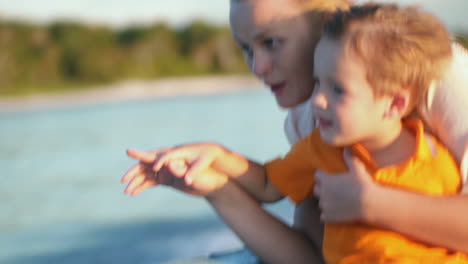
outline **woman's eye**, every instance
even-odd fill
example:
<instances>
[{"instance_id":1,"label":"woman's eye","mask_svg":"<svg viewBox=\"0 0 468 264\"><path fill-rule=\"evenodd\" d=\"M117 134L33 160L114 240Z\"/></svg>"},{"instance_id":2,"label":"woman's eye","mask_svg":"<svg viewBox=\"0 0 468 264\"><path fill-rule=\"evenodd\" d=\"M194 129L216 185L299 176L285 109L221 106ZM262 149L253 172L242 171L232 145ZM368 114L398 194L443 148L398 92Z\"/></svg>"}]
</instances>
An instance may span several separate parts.
<instances>
[{"instance_id":1,"label":"woman's eye","mask_svg":"<svg viewBox=\"0 0 468 264\"><path fill-rule=\"evenodd\" d=\"M320 82L318 78L314 78L314 87L318 87L320 84Z\"/></svg>"},{"instance_id":2,"label":"woman's eye","mask_svg":"<svg viewBox=\"0 0 468 264\"><path fill-rule=\"evenodd\" d=\"M254 56L253 55L253 52L250 46L246 45L242 45L241 48L245 56L250 57Z\"/></svg>"},{"instance_id":3,"label":"woman's eye","mask_svg":"<svg viewBox=\"0 0 468 264\"><path fill-rule=\"evenodd\" d=\"M264 40L263 43L266 48L271 49L275 48L279 43L278 39L276 38L268 38Z\"/></svg>"}]
</instances>

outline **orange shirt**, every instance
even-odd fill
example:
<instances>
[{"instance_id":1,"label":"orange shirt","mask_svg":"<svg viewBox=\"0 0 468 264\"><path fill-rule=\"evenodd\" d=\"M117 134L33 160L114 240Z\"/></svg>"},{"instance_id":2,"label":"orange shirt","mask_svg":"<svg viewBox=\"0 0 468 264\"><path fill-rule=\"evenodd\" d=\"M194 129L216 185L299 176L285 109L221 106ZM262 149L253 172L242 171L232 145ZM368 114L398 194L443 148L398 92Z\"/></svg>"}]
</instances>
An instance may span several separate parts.
<instances>
[{"instance_id":1,"label":"orange shirt","mask_svg":"<svg viewBox=\"0 0 468 264\"><path fill-rule=\"evenodd\" d=\"M417 242L397 233L362 224L326 224L323 245L323 252L327 263L331 264L336 263L344 264L351 263L468 263L468 256L442 248L428 246ZM415 120L409 120L404 123L405 127L414 132L416 139L416 150L410 158L401 164L379 168L364 148L359 145L352 146L351 151L363 161L374 180L382 184L433 195L448 195L457 193L462 185L458 165L447 149L435 140L424 134L422 122ZM316 129L308 136L296 143L288 154L283 159L277 159L266 164L268 176L272 183L285 195L291 198L294 202L299 203L313 195L314 177L314 170L318 169L331 173L347 172L347 168L343 158L343 148L333 147L322 141L319 131Z\"/></svg>"}]
</instances>

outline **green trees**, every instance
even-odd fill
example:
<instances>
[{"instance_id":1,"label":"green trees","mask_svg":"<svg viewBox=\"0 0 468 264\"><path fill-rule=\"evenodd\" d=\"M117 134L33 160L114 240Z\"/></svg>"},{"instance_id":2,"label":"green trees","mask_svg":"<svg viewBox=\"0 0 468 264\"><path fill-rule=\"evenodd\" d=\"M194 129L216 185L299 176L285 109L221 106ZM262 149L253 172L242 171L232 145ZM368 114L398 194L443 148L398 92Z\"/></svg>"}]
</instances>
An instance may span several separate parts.
<instances>
[{"instance_id":1,"label":"green trees","mask_svg":"<svg viewBox=\"0 0 468 264\"><path fill-rule=\"evenodd\" d=\"M85 88L92 84L97 84L132 78L154 78L166 76L217 73L233 73L246 71L241 53L235 46L228 28L210 25L200 21L196 21L184 27L174 29L163 23L147 26L131 26L123 29L115 30L100 26L90 26L64 21L45 26L37 26L25 23L0 21L0 94L19 94L43 91Z\"/></svg>"}]
</instances>

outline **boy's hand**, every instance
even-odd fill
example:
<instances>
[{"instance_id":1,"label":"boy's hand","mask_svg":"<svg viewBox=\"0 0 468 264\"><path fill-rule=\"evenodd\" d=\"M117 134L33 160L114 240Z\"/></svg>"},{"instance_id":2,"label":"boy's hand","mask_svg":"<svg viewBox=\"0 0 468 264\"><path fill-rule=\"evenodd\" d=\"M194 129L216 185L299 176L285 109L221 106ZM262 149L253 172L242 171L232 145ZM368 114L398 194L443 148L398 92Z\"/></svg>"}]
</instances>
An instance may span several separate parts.
<instances>
[{"instance_id":1,"label":"boy's hand","mask_svg":"<svg viewBox=\"0 0 468 264\"><path fill-rule=\"evenodd\" d=\"M159 149L151 152L147 152L135 150L128 150L127 155L140 161L138 164L130 168L122 178L121 181L123 183L128 183L128 184L125 190L125 193L135 196L142 192L148 188L155 186L159 184L164 184L163 178L158 181L154 178L155 173L152 168L153 164L159 155L169 149Z\"/></svg>"},{"instance_id":2,"label":"boy's hand","mask_svg":"<svg viewBox=\"0 0 468 264\"><path fill-rule=\"evenodd\" d=\"M181 158L175 158L169 159L166 157L162 166L157 171L154 167L154 163L158 161L161 155L164 155L167 150L173 151L171 149L164 149L151 152L146 152L134 150L129 150L127 153L129 156L140 160L140 163L132 167L122 178L122 182L129 183L125 192L134 196L153 186L161 184L169 186L189 194L200 196L207 196L224 186L228 179L227 176L212 169L207 166L203 167L198 166L195 170L190 168L191 164ZM189 181L186 178L188 171L191 171L191 177Z\"/></svg>"},{"instance_id":3,"label":"boy's hand","mask_svg":"<svg viewBox=\"0 0 468 264\"><path fill-rule=\"evenodd\" d=\"M154 163L153 170L158 172L169 160L181 159L185 161L188 165L187 171L185 172L184 177L187 184L190 185L196 176L201 174L201 173L209 168L215 169L215 163L218 158L223 155L224 148L216 144L210 143L196 143L192 144L189 144L176 147L162 153L161 154ZM217 171L222 172L221 169Z\"/></svg>"}]
</instances>

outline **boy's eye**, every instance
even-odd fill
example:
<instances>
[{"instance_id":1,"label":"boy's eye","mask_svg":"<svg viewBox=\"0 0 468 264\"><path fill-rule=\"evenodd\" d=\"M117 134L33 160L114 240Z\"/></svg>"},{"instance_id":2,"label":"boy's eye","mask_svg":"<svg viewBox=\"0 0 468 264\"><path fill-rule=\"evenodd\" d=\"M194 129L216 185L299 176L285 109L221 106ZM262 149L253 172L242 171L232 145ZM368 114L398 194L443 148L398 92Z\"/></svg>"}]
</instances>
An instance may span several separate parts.
<instances>
[{"instance_id":1,"label":"boy's eye","mask_svg":"<svg viewBox=\"0 0 468 264\"><path fill-rule=\"evenodd\" d=\"M340 85L335 84L334 86L333 84L333 92L338 95L340 95L344 94L345 91L344 90Z\"/></svg>"}]
</instances>

